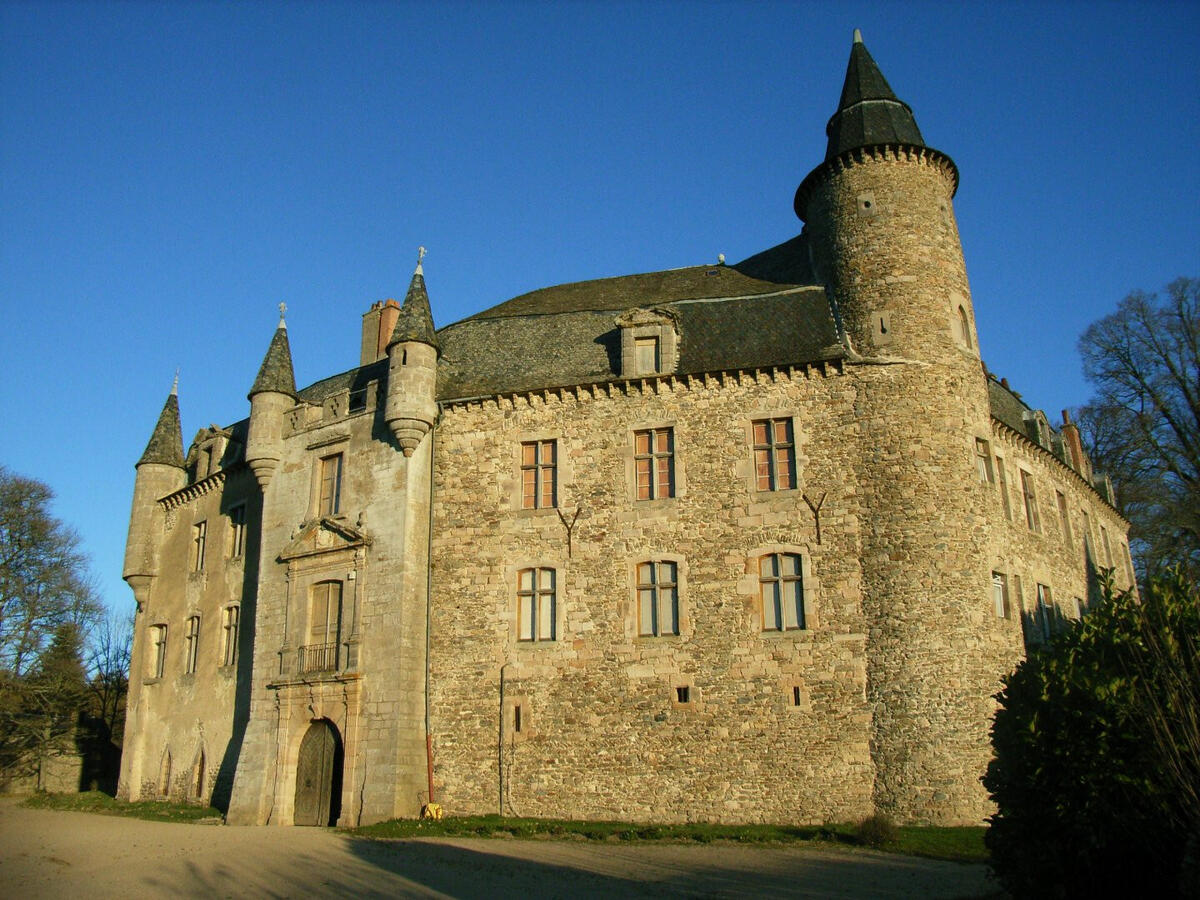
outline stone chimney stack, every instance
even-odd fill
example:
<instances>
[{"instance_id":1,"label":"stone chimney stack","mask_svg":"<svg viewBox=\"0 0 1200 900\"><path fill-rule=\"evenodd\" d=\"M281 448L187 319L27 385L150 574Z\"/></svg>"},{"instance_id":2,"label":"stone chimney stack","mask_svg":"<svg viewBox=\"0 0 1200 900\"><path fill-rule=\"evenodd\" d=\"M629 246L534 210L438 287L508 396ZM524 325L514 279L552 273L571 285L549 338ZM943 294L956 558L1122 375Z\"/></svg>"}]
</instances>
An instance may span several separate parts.
<instances>
[{"instance_id":1,"label":"stone chimney stack","mask_svg":"<svg viewBox=\"0 0 1200 900\"><path fill-rule=\"evenodd\" d=\"M365 366L387 356L387 347L400 313L400 304L395 300L390 298L385 301L376 301L363 316L360 366Z\"/></svg>"},{"instance_id":2,"label":"stone chimney stack","mask_svg":"<svg viewBox=\"0 0 1200 900\"><path fill-rule=\"evenodd\" d=\"M1063 423L1061 433L1073 467L1087 480L1091 481L1091 471L1090 462L1083 450L1078 427L1071 420L1069 410L1063 409L1062 414Z\"/></svg>"}]
</instances>

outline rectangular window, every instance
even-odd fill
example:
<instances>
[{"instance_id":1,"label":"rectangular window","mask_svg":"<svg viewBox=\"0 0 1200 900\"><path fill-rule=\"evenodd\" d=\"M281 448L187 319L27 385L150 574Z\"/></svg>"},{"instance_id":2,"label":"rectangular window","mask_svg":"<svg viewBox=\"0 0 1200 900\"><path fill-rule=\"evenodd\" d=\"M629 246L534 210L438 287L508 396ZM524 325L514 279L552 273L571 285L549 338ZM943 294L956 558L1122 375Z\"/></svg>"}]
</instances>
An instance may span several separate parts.
<instances>
[{"instance_id":1,"label":"rectangular window","mask_svg":"<svg viewBox=\"0 0 1200 900\"><path fill-rule=\"evenodd\" d=\"M1105 526L1100 525L1101 544L1105 558L1105 563L1108 568L1113 568L1113 559L1107 530Z\"/></svg>"},{"instance_id":2,"label":"rectangular window","mask_svg":"<svg viewBox=\"0 0 1200 900\"><path fill-rule=\"evenodd\" d=\"M323 516L329 516L338 514L340 510L340 497L342 484L343 464L343 454L339 453L320 459L320 487L318 515Z\"/></svg>"},{"instance_id":3,"label":"rectangular window","mask_svg":"<svg viewBox=\"0 0 1200 900\"><path fill-rule=\"evenodd\" d=\"M229 513L230 527L230 558L239 558L244 554L246 507L244 503L231 508Z\"/></svg>"},{"instance_id":4,"label":"rectangular window","mask_svg":"<svg viewBox=\"0 0 1200 900\"><path fill-rule=\"evenodd\" d=\"M1055 612L1050 590L1048 586L1039 583L1036 585L1037 591L1037 614L1043 638L1048 640L1053 633Z\"/></svg>"},{"instance_id":5,"label":"rectangular window","mask_svg":"<svg viewBox=\"0 0 1200 900\"><path fill-rule=\"evenodd\" d=\"M990 447L986 440L975 438L975 457L978 480L982 483L993 483L994 479L991 461Z\"/></svg>"},{"instance_id":6,"label":"rectangular window","mask_svg":"<svg viewBox=\"0 0 1200 900\"><path fill-rule=\"evenodd\" d=\"M639 563L637 567L637 580L639 635L646 636L679 635L679 611L676 563L668 561Z\"/></svg>"},{"instance_id":7,"label":"rectangular window","mask_svg":"<svg viewBox=\"0 0 1200 900\"><path fill-rule=\"evenodd\" d=\"M637 500L643 500L673 497L675 492L673 446L673 428L660 428L635 432L635 463Z\"/></svg>"},{"instance_id":8,"label":"rectangular window","mask_svg":"<svg viewBox=\"0 0 1200 900\"><path fill-rule=\"evenodd\" d=\"M1012 521L1012 511L1003 457L998 456L995 458L997 478L1000 490L1004 512L1007 519Z\"/></svg>"},{"instance_id":9,"label":"rectangular window","mask_svg":"<svg viewBox=\"0 0 1200 900\"><path fill-rule=\"evenodd\" d=\"M240 607L236 606L224 607L222 625L223 631L222 666L231 666L235 664L237 659L237 648L239 631Z\"/></svg>"},{"instance_id":10,"label":"rectangular window","mask_svg":"<svg viewBox=\"0 0 1200 900\"><path fill-rule=\"evenodd\" d=\"M310 604L309 643L301 647L301 672L334 671L338 670L342 603L342 582L321 582L312 588Z\"/></svg>"},{"instance_id":11,"label":"rectangular window","mask_svg":"<svg viewBox=\"0 0 1200 900\"><path fill-rule=\"evenodd\" d=\"M1032 477L1029 472L1022 469L1020 473L1021 486L1027 525L1031 531L1040 532L1040 523Z\"/></svg>"},{"instance_id":12,"label":"rectangular window","mask_svg":"<svg viewBox=\"0 0 1200 900\"><path fill-rule=\"evenodd\" d=\"M1131 554L1128 545L1122 543L1122 556L1126 570L1128 581L1131 588L1135 582L1135 576Z\"/></svg>"},{"instance_id":13,"label":"rectangular window","mask_svg":"<svg viewBox=\"0 0 1200 900\"><path fill-rule=\"evenodd\" d=\"M1011 612L1008 590L1007 578L1003 573L992 572L992 584L995 616L1006 619L1010 618Z\"/></svg>"},{"instance_id":14,"label":"rectangular window","mask_svg":"<svg viewBox=\"0 0 1200 900\"><path fill-rule=\"evenodd\" d=\"M518 574L518 636L520 641L554 641L556 637L556 603L555 570L548 568L531 568L522 570Z\"/></svg>"},{"instance_id":15,"label":"rectangular window","mask_svg":"<svg viewBox=\"0 0 1200 900\"><path fill-rule=\"evenodd\" d=\"M1093 559L1092 534L1091 531L1090 516L1086 509L1082 509L1081 513L1083 524L1084 535L1083 539L1085 556L1090 560Z\"/></svg>"},{"instance_id":16,"label":"rectangular window","mask_svg":"<svg viewBox=\"0 0 1200 900\"><path fill-rule=\"evenodd\" d=\"M759 561L760 575L760 593L764 631L782 631L805 628L801 558L798 554L774 553L761 557Z\"/></svg>"},{"instance_id":17,"label":"rectangular window","mask_svg":"<svg viewBox=\"0 0 1200 900\"><path fill-rule=\"evenodd\" d=\"M193 563L192 570L198 572L204 570L205 558L206 532L207 526L206 522L202 521L193 526L193 546L192 551Z\"/></svg>"},{"instance_id":18,"label":"rectangular window","mask_svg":"<svg viewBox=\"0 0 1200 900\"><path fill-rule=\"evenodd\" d=\"M792 489L796 486L795 453L792 418L753 420L754 457L757 491L772 491Z\"/></svg>"},{"instance_id":19,"label":"rectangular window","mask_svg":"<svg viewBox=\"0 0 1200 900\"><path fill-rule=\"evenodd\" d=\"M150 670L152 678L162 678L164 674L167 642L167 627L164 623L150 627L152 651Z\"/></svg>"},{"instance_id":20,"label":"rectangular window","mask_svg":"<svg viewBox=\"0 0 1200 900\"><path fill-rule=\"evenodd\" d=\"M1061 491L1056 491L1056 496L1064 540L1069 546L1072 542L1072 536L1066 497Z\"/></svg>"},{"instance_id":21,"label":"rectangular window","mask_svg":"<svg viewBox=\"0 0 1200 900\"><path fill-rule=\"evenodd\" d=\"M522 509L552 508L557 505L557 489L556 440L541 440L521 443Z\"/></svg>"},{"instance_id":22,"label":"rectangular window","mask_svg":"<svg viewBox=\"0 0 1200 900\"><path fill-rule=\"evenodd\" d=\"M635 349L638 374L654 374L659 372L661 368L660 347L658 337L635 338Z\"/></svg>"},{"instance_id":23,"label":"rectangular window","mask_svg":"<svg viewBox=\"0 0 1200 900\"><path fill-rule=\"evenodd\" d=\"M200 616L192 616L187 619L186 626L186 637L185 672L189 674L196 672L198 649L198 644L200 620Z\"/></svg>"}]
</instances>

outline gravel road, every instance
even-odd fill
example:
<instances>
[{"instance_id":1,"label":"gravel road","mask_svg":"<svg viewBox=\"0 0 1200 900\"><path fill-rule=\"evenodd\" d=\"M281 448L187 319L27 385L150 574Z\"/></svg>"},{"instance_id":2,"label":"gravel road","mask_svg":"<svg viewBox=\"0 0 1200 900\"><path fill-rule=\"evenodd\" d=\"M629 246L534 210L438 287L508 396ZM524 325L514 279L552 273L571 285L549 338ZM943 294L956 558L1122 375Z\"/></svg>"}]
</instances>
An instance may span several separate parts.
<instances>
[{"instance_id":1,"label":"gravel road","mask_svg":"<svg viewBox=\"0 0 1200 900\"><path fill-rule=\"evenodd\" d=\"M18 898L180 897L184 898L299 897L607 898L618 897L968 898L999 896L983 865L949 863L865 851L793 846L747 847L731 844L689 845L481 839L368 840L324 829L160 823L83 813L27 809L11 798L0 801L0 896Z\"/></svg>"}]
</instances>

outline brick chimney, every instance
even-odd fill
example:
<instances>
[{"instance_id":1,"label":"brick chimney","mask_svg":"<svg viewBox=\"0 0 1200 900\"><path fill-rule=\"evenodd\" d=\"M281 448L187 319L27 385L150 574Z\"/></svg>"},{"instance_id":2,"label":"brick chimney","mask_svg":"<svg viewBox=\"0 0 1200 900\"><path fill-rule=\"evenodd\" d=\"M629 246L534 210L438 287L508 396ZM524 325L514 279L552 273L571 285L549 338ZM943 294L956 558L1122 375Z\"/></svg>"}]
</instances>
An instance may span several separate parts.
<instances>
[{"instance_id":1,"label":"brick chimney","mask_svg":"<svg viewBox=\"0 0 1200 900\"><path fill-rule=\"evenodd\" d=\"M387 356L387 346L399 315L401 305L394 299L374 302L369 310L363 314L362 337L360 360L360 366L364 366Z\"/></svg>"},{"instance_id":2,"label":"brick chimney","mask_svg":"<svg viewBox=\"0 0 1200 900\"><path fill-rule=\"evenodd\" d=\"M1082 447L1079 429L1071 420L1069 412L1066 408L1062 412L1063 424L1061 428L1061 433L1069 454L1072 465L1084 478L1090 481L1091 476L1090 463Z\"/></svg>"}]
</instances>

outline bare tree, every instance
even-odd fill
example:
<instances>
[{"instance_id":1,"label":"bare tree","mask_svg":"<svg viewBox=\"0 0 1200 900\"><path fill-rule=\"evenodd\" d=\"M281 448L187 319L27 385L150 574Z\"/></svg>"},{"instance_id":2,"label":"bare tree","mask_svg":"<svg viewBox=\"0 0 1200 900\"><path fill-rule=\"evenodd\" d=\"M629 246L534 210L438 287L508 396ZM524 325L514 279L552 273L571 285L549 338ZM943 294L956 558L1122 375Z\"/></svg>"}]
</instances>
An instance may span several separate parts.
<instances>
[{"instance_id":1,"label":"bare tree","mask_svg":"<svg viewBox=\"0 0 1200 900\"><path fill-rule=\"evenodd\" d=\"M84 553L80 552L78 535L50 514L51 489L41 482L19 476L0 466L0 669L19 679L34 669L61 623L73 623L85 634L100 610Z\"/></svg>"},{"instance_id":2,"label":"bare tree","mask_svg":"<svg viewBox=\"0 0 1200 900\"><path fill-rule=\"evenodd\" d=\"M1085 374L1097 389L1091 401L1076 414L1093 463L1112 477L1119 506L1132 523L1131 548L1144 574L1158 574L1178 564L1194 579L1200 578L1200 280L1181 278L1168 285L1163 296L1136 291L1122 300L1117 311L1092 324L1083 334L1079 343Z\"/></svg>"},{"instance_id":3,"label":"bare tree","mask_svg":"<svg viewBox=\"0 0 1200 900\"><path fill-rule=\"evenodd\" d=\"M99 620L89 639L86 660L90 698L89 715L97 724L103 738L119 745L122 741L125 701L127 694L133 623L130 616L111 611L107 616Z\"/></svg>"}]
</instances>

